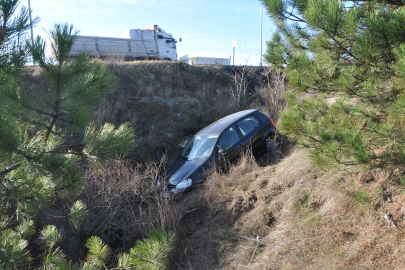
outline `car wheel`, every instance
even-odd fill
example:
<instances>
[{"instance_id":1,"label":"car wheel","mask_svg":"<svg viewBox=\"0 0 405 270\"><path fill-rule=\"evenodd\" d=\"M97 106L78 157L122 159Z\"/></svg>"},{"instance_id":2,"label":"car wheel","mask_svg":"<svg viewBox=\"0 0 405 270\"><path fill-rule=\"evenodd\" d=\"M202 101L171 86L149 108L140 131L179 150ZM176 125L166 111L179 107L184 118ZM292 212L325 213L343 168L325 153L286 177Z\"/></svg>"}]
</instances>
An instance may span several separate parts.
<instances>
[{"instance_id":1,"label":"car wheel","mask_svg":"<svg viewBox=\"0 0 405 270\"><path fill-rule=\"evenodd\" d=\"M277 144L275 138L275 136L273 135L271 136L269 136L266 140L267 152L270 153L276 150L277 148Z\"/></svg>"}]
</instances>

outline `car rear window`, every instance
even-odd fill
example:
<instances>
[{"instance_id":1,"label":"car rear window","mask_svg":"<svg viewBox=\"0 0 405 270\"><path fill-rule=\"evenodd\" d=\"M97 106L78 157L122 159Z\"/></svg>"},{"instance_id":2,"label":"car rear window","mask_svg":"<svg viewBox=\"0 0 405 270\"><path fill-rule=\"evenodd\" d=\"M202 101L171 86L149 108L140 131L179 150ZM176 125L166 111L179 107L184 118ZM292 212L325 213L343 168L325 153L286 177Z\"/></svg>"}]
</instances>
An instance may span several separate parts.
<instances>
[{"instance_id":1,"label":"car rear window","mask_svg":"<svg viewBox=\"0 0 405 270\"><path fill-rule=\"evenodd\" d=\"M261 124L260 120L254 116L251 116L252 121L254 122L255 128L260 126Z\"/></svg>"},{"instance_id":2,"label":"car rear window","mask_svg":"<svg viewBox=\"0 0 405 270\"><path fill-rule=\"evenodd\" d=\"M250 133L251 132L257 127L260 126L261 123L260 122L257 118L253 116L249 116L238 122L237 124L243 136Z\"/></svg>"}]
</instances>

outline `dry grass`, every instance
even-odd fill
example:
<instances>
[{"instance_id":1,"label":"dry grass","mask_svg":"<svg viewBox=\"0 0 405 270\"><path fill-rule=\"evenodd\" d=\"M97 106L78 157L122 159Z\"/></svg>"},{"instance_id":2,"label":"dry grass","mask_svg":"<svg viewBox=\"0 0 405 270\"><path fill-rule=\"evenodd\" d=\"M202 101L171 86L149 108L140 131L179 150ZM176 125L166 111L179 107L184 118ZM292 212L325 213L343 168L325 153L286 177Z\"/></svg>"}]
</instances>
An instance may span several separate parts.
<instances>
[{"instance_id":1,"label":"dry grass","mask_svg":"<svg viewBox=\"0 0 405 270\"><path fill-rule=\"evenodd\" d=\"M54 214L51 217L47 213L40 221L42 227L52 223L59 228L63 228L64 240L60 245L70 260L84 259L86 253L85 242L92 236L100 236L104 243L108 244L116 254L120 252L128 252L133 246L136 240L141 239L148 236L151 229L156 228L161 228L167 231L176 232L180 223L180 218L183 213L181 208L173 209L171 202L161 197L156 184L156 180L164 163L150 163L143 167L139 165L134 167L133 162L121 160L108 164L104 164L100 170L96 173L89 168L84 168L84 187L76 199L84 201L90 211L86 217L79 231L74 231L65 218L61 219L55 218L56 214L60 217L64 207L62 202L54 205L46 212Z\"/></svg>"},{"instance_id":2,"label":"dry grass","mask_svg":"<svg viewBox=\"0 0 405 270\"><path fill-rule=\"evenodd\" d=\"M225 174L214 172L207 183L204 195L209 202L211 215L217 212L224 219L228 218L226 238L223 229L217 230L211 238L215 239L219 257L214 268L229 269L405 269L402 253L405 246L405 236L402 229L405 225L404 219L405 209L405 197L398 185L403 174L401 171L384 172L378 170L360 174L340 175L320 171L311 166L307 152L303 150L297 150L277 164L264 169L256 166L253 159L250 163L245 160ZM384 214L390 214L398 227L391 227L384 218ZM260 239L260 244L251 263L249 262L255 249L257 235ZM381 196L385 192L386 196Z\"/></svg>"}]
</instances>

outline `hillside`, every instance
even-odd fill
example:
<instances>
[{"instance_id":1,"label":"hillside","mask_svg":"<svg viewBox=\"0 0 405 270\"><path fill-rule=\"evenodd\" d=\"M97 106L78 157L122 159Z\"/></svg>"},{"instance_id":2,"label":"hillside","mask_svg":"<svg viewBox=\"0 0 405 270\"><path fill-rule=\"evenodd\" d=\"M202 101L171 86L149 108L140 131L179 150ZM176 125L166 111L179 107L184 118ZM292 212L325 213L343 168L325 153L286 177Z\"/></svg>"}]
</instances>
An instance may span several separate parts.
<instances>
[{"instance_id":1,"label":"hillside","mask_svg":"<svg viewBox=\"0 0 405 270\"><path fill-rule=\"evenodd\" d=\"M403 175L400 171L385 172L377 170L363 173L347 175L321 171L310 164L308 153L304 150L295 150L277 164L264 167L259 167L245 160L225 175L213 174L202 193L207 202L208 213L201 226L190 238L197 242L202 241L207 250L198 249L197 253L205 251L207 257L196 265L193 269L209 269L214 268L237 269L404 269L402 251L404 236L402 229L404 225L404 196L401 188ZM207 265L209 248L216 245L215 249L219 250L217 265ZM260 241L254 257L252 257L257 243L257 235ZM211 249L211 255L216 253ZM395 226L387 221L392 221Z\"/></svg>"},{"instance_id":2,"label":"hillside","mask_svg":"<svg viewBox=\"0 0 405 270\"><path fill-rule=\"evenodd\" d=\"M354 174L345 174L322 171L311 165L307 150L295 149L293 144L279 134L279 148L269 156L265 155L256 160L247 154L227 174L213 171L205 183L193 191L172 200L161 198L155 184L158 174L171 159L178 155L183 141L208 124L231 113L248 108L258 108L277 121L279 111L286 106L284 93L287 89L284 79L269 72L258 72L251 69L232 75L219 67L194 67L181 63L154 62L124 63L117 59L111 59L105 63L118 79L117 88L94 113L96 123L110 122L116 125L129 121L135 129L137 148L130 158L106 165L96 174L88 168L82 168L85 172L84 186L77 197L85 201L91 211L81 229L77 232L71 228L66 218L58 219L53 216L63 216L66 198L55 198L52 206L38 216L38 229L52 223L63 230L65 239L61 246L70 260L79 261L86 257L85 241L92 235L99 235L116 253L127 252L136 240L146 237L151 228L160 227L177 234L176 251L171 258L171 269L404 269L402 247L405 239L402 232L404 211L402 189L403 176L400 171L372 171ZM27 71L21 83L31 83L33 91L44 86L40 75L33 69ZM71 140L80 139L81 134L72 134ZM393 220L395 226L390 226L387 220ZM40 251L33 242L31 247Z\"/></svg>"}]
</instances>

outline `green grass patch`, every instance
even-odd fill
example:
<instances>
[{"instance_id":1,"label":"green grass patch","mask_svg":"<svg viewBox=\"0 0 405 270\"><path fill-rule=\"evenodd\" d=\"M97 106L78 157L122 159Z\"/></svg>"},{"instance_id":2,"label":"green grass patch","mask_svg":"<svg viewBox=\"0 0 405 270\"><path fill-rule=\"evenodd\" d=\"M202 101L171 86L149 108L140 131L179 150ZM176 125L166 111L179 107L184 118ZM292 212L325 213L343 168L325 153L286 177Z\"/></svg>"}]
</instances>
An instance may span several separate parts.
<instances>
[{"instance_id":1,"label":"green grass patch","mask_svg":"<svg viewBox=\"0 0 405 270\"><path fill-rule=\"evenodd\" d=\"M368 209L370 206L370 199L369 199L367 191L362 189L362 190L357 190L354 196L355 202L357 206L361 209Z\"/></svg>"}]
</instances>

